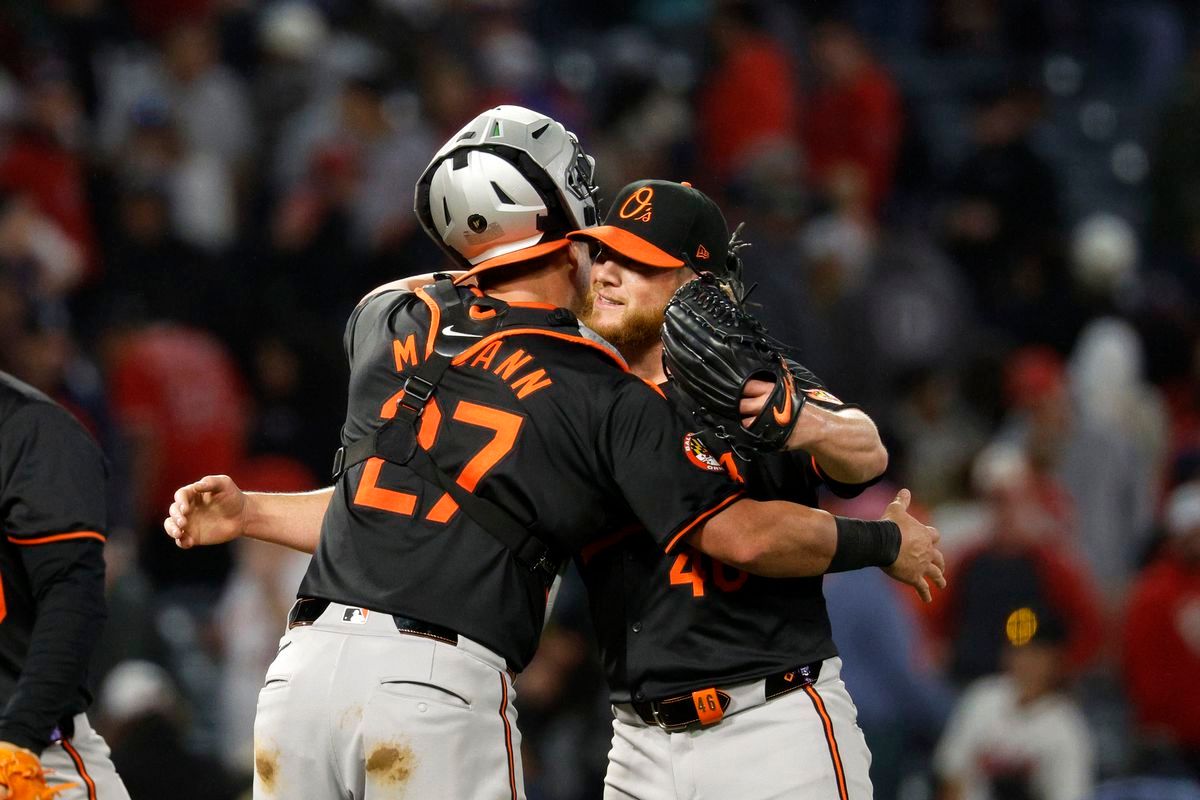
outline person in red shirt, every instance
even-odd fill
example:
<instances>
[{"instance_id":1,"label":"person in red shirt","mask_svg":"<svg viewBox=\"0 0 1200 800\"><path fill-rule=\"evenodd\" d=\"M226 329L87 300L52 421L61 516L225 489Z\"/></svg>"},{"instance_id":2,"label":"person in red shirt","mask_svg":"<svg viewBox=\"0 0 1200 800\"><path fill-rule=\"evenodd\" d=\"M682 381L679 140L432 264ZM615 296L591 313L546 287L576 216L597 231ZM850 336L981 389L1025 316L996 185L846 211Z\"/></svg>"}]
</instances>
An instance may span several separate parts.
<instances>
[{"instance_id":1,"label":"person in red shirt","mask_svg":"<svg viewBox=\"0 0 1200 800\"><path fill-rule=\"evenodd\" d=\"M143 532L156 527L156 510L171 500L175 488L197 469L215 471L243 461L248 411L244 382L231 356L215 337L202 331L173 324L161 323L113 332L106 343L111 407L121 432L129 444L136 519ZM201 566L192 558L183 563L169 540L164 547L161 536L144 536L140 544L142 566L159 588L176 583L221 584L229 570L229 556L223 547Z\"/></svg>"},{"instance_id":2,"label":"person in red shirt","mask_svg":"<svg viewBox=\"0 0 1200 800\"><path fill-rule=\"evenodd\" d=\"M64 64L50 61L36 69L28 86L27 113L6 146L0 148L0 186L13 193L29 197L41 214L49 218L81 253L86 273L94 273L99 266L96 238L86 192L85 166L78 147L84 122L82 105L78 92L71 84Z\"/></svg>"},{"instance_id":3,"label":"person in red shirt","mask_svg":"<svg viewBox=\"0 0 1200 800\"><path fill-rule=\"evenodd\" d=\"M1015 446L995 445L985 451L976 467L981 491L985 494L991 522L984 540L961 554L952 570L957 580L944 592L938 594L929 609L929 624L937 639L950 645L949 674L960 685L999 671L1005 641L1002 635L1008 614L1021 607L1044 607L1065 624L1064 657L1068 670L1076 675L1094 661L1104 641L1103 614L1092 575L1077 564L1078 558L1064 540L1060 518L1040 501L1042 493L1024 452Z\"/></svg>"},{"instance_id":4,"label":"person in red shirt","mask_svg":"<svg viewBox=\"0 0 1200 800\"><path fill-rule=\"evenodd\" d=\"M1127 692L1141 734L1152 742L1175 746L1200 778L1200 689L1195 681L1200 672L1200 479L1177 487L1167 501L1165 520L1169 537L1160 557L1146 568L1132 587L1122 638L1122 660Z\"/></svg>"},{"instance_id":5,"label":"person in red shirt","mask_svg":"<svg viewBox=\"0 0 1200 800\"><path fill-rule=\"evenodd\" d=\"M816 29L812 44L812 58L820 79L805 108L802 136L814 184L834 194L844 193L847 184L863 185L869 209L877 210L890 191L902 130L901 100L895 82L876 61L856 31L844 23L829 20Z\"/></svg>"},{"instance_id":6,"label":"person in red shirt","mask_svg":"<svg viewBox=\"0 0 1200 800\"><path fill-rule=\"evenodd\" d=\"M751 162L756 155L782 147L793 147L798 133L799 92L794 65L784 49L764 31L749 4L733 2L720 5L710 28L718 56L717 64L706 80L697 102L698 133L703 165L719 183L726 184Z\"/></svg>"}]
</instances>

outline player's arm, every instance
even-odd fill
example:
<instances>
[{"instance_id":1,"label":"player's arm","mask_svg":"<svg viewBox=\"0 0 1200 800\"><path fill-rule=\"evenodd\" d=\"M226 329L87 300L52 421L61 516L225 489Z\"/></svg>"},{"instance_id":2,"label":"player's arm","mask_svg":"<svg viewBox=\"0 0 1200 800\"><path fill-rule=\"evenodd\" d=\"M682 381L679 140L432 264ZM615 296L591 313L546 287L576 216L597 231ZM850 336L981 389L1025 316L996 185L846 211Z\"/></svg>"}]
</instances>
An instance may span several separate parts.
<instances>
[{"instance_id":1,"label":"player's arm","mask_svg":"<svg viewBox=\"0 0 1200 800\"><path fill-rule=\"evenodd\" d=\"M878 565L894 578L912 585L925 600L931 598L926 579L944 586L942 558L936 547L937 533L906 514L910 493L902 491L880 522L836 518L820 510L784 501L757 501L746 498L721 459L715 457L664 400L638 381L619 388L600 431L597 449L637 517L668 553L685 542L732 566L767 577L801 577Z\"/></svg>"},{"instance_id":2,"label":"player's arm","mask_svg":"<svg viewBox=\"0 0 1200 800\"><path fill-rule=\"evenodd\" d=\"M757 501L744 498L727 506L697 527L687 543L729 565L766 577L803 577L877 566L895 579L912 586L927 603L932 600L929 583L945 588L944 560L937 546L940 537L935 529L924 525L906 513L911 498L908 490L901 491L878 522L841 518L816 509L785 501Z\"/></svg>"},{"instance_id":3,"label":"player's arm","mask_svg":"<svg viewBox=\"0 0 1200 800\"><path fill-rule=\"evenodd\" d=\"M799 416L787 442L786 450L802 450L814 456L823 474L836 482L846 484L864 484L882 475L888 464L888 455L874 422L861 410L853 407L831 408L811 400L802 404ZM774 388L774 383L754 379L747 382L739 409L745 423L753 421L764 408Z\"/></svg>"},{"instance_id":4,"label":"player's arm","mask_svg":"<svg viewBox=\"0 0 1200 800\"><path fill-rule=\"evenodd\" d=\"M244 492L227 475L210 475L178 489L163 524L164 530L184 549L199 545L221 544L242 536L281 545L307 553L314 553L319 542L322 523L333 492L333 487L302 493L274 493Z\"/></svg>"},{"instance_id":5,"label":"player's arm","mask_svg":"<svg viewBox=\"0 0 1200 800\"><path fill-rule=\"evenodd\" d=\"M6 479L0 493L0 506L7 514L0 523L28 578L30 594L34 599L32 630L16 686L0 714L0 740L40 754L49 743L51 732L73 708L86 675L87 665L105 619L103 540L106 523L106 472L100 448L74 419L62 408L41 404L27 407L5 421L3 429Z\"/></svg>"}]
</instances>

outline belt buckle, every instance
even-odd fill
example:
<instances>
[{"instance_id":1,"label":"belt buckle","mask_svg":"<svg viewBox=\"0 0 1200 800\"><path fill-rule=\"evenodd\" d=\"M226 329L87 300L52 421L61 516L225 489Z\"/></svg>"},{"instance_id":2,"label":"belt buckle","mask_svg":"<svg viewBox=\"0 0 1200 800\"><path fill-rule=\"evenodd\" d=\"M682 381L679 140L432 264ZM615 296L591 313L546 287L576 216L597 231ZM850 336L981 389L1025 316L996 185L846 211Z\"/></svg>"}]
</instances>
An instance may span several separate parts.
<instances>
[{"instance_id":1,"label":"belt buckle","mask_svg":"<svg viewBox=\"0 0 1200 800\"><path fill-rule=\"evenodd\" d=\"M680 723L672 724L668 723L662 719L659 709L661 704L660 701L651 701L650 705L651 715L655 723L658 727L666 732L673 732L685 729L691 723L678 724Z\"/></svg>"}]
</instances>

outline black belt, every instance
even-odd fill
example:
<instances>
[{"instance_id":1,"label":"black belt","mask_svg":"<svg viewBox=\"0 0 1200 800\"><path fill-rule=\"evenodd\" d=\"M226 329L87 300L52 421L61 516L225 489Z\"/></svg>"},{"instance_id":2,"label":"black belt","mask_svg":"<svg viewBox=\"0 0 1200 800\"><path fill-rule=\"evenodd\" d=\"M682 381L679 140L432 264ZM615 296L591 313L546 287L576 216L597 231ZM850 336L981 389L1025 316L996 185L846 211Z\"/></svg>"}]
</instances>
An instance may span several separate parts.
<instances>
[{"instance_id":1,"label":"black belt","mask_svg":"<svg viewBox=\"0 0 1200 800\"><path fill-rule=\"evenodd\" d=\"M458 633L451 629L398 614L391 615L398 632L432 639L453 645L458 645ZM330 601L316 598L299 598L288 614L288 628L312 625L330 605ZM346 608L344 621L351 622L356 612L363 613L367 609Z\"/></svg>"},{"instance_id":2,"label":"black belt","mask_svg":"<svg viewBox=\"0 0 1200 800\"><path fill-rule=\"evenodd\" d=\"M647 725L657 726L669 732L683 731L695 725L710 725L720 721L730 702L730 693L714 686L685 695L650 701L632 703L634 710ZM816 662L764 677L765 702L815 683L819 677L822 662Z\"/></svg>"}]
</instances>

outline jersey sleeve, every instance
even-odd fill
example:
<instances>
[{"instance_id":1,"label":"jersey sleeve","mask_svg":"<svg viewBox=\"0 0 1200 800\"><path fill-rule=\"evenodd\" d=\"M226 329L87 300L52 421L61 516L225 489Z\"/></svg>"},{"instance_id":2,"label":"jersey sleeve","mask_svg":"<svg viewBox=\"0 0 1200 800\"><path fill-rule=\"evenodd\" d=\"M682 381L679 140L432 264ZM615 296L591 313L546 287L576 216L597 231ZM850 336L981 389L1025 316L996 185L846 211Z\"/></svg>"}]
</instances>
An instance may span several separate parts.
<instances>
[{"instance_id":1,"label":"jersey sleeve","mask_svg":"<svg viewBox=\"0 0 1200 800\"><path fill-rule=\"evenodd\" d=\"M830 392L826 384L810 370L792 359L785 360L799 391L805 395L807 402L812 402L824 408L834 411L859 408L856 404L847 404Z\"/></svg>"},{"instance_id":2,"label":"jersey sleeve","mask_svg":"<svg viewBox=\"0 0 1200 800\"><path fill-rule=\"evenodd\" d=\"M106 502L107 467L99 447L82 426L63 409L50 405L33 405L21 410L4 424L0 484L0 522L5 536L15 543L29 545L74 539L104 540L107 527Z\"/></svg>"},{"instance_id":3,"label":"jersey sleeve","mask_svg":"<svg viewBox=\"0 0 1200 800\"><path fill-rule=\"evenodd\" d=\"M343 338L343 345L348 358L353 364L355 353L365 336L378 335L378 331L387 329L386 325L381 327L379 323L383 317L392 315L399 308L415 301L416 294L402 289L387 289L367 296L352 311L347 323Z\"/></svg>"},{"instance_id":4,"label":"jersey sleeve","mask_svg":"<svg viewBox=\"0 0 1200 800\"><path fill-rule=\"evenodd\" d=\"M641 382L631 379L619 388L602 424L598 444L599 454L633 512L660 545L668 552L706 520L742 496L741 486L729 475L726 468L685 424L663 397Z\"/></svg>"}]
</instances>

